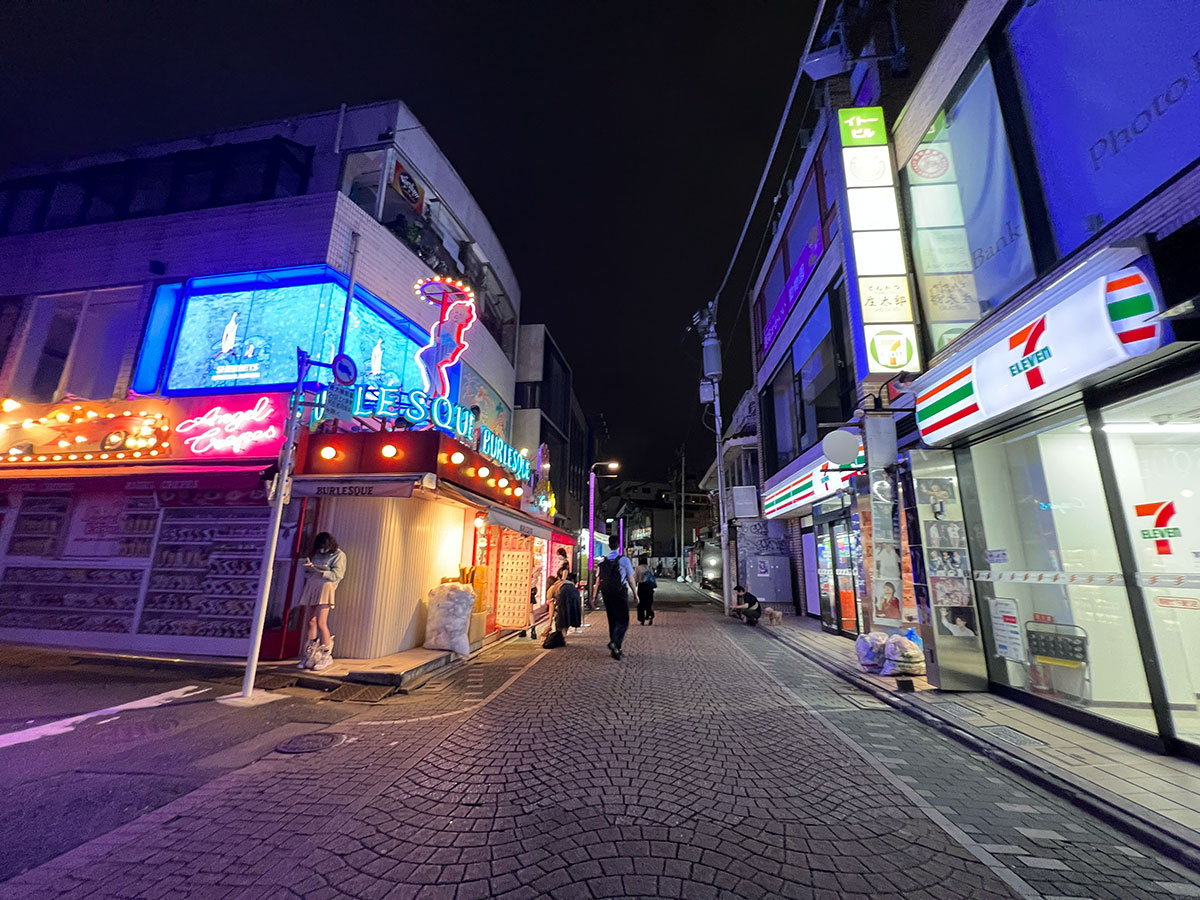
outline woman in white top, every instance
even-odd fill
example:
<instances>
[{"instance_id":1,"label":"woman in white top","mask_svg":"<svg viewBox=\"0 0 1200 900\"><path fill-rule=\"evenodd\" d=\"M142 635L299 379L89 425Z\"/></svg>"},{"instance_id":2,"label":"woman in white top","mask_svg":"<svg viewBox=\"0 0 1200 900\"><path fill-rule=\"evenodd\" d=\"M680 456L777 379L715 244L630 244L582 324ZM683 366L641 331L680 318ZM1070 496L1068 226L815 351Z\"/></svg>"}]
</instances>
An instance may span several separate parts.
<instances>
[{"instance_id":1,"label":"woman in white top","mask_svg":"<svg viewBox=\"0 0 1200 900\"><path fill-rule=\"evenodd\" d=\"M304 562L305 582L300 601L306 620L305 629L307 641L300 667L321 670L332 665L333 637L328 628L328 617L335 604L336 585L344 578L346 571L346 554L339 549L336 541L331 534L322 531L314 539L312 556Z\"/></svg>"}]
</instances>

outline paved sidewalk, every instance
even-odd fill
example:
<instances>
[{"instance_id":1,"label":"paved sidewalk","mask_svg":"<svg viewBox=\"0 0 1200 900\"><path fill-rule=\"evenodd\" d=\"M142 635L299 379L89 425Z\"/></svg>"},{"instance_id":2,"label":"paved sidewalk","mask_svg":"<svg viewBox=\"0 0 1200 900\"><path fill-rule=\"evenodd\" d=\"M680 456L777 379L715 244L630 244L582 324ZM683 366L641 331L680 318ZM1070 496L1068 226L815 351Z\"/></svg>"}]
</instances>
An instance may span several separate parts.
<instances>
[{"instance_id":1,"label":"paved sidewalk","mask_svg":"<svg viewBox=\"0 0 1200 900\"><path fill-rule=\"evenodd\" d=\"M895 679L863 672L857 662L852 640L822 631L816 619L789 616L771 632L807 656L858 685L865 683L892 695L892 701L938 719L942 726L967 733L970 737L1043 772L1075 791L1085 793L1133 826L1168 836L1200 860L1200 763L1144 750L990 693L942 693L918 678L916 694L898 693Z\"/></svg>"},{"instance_id":2,"label":"paved sidewalk","mask_svg":"<svg viewBox=\"0 0 1200 900\"><path fill-rule=\"evenodd\" d=\"M631 627L624 661L609 659L602 616L565 648L546 652L533 642L510 642L400 698L328 729L338 744L307 755L274 754L0 886L2 900L141 898L181 900L380 900L652 897L931 898L1067 897L1126 898L1200 896L1200 885L1188 873L1000 767L847 684L765 634L725 619L712 609L664 602L652 627Z\"/></svg>"}]
</instances>

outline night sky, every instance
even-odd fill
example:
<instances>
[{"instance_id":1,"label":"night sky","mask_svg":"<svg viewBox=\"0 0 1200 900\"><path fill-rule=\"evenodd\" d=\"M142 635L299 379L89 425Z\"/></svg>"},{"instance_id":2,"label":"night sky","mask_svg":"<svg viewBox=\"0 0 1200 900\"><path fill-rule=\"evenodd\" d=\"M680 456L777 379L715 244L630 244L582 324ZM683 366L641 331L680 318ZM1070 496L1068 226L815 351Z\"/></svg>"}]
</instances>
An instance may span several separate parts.
<instances>
[{"instance_id":1,"label":"night sky","mask_svg":"<svg viewBox=\"0 0 1200 900\"><path fill-rule=\"evenodd\" d=\"M0 5L5 24L0 37L0 173L10 164L42 162L357 103L400 97L413 109L465 180L494 226L516 271L523 297L522 321L546 323L568 357L586 411L603 415L611 435L601 451L623 461L626 473L644 478L666 477L686 437L691 471L700 474L713 457L711 435L702 425L697 395L699 341L684 330L721 281L754 192L807 35L813 4L806 2L400 2L10 2ZM730 412L750 380L744 266L722 298L726 408Z\"/></svg>"}]
</instances>

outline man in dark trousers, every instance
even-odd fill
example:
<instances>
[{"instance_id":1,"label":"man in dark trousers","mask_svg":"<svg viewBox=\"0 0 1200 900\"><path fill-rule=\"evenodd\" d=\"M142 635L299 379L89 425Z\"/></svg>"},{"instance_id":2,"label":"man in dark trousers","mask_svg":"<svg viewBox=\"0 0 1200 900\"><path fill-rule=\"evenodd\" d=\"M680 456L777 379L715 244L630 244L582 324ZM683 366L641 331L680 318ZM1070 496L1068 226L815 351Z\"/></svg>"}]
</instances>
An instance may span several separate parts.
<instances>
[{"instance_id":1,"label":"man in dark trousers","mask_svg":"<svg viewBox=\"0 0 1200 900\"><path fill-rule=\"evenodd\" d=\"M629 622L628 597L636 594L633 564L619 551L619 536L614 534L609 537L610 551L600 563L598 577L592 598L594 602L597 592L602 593L609 628L610 640L608 647L614 660L620 660L623 654L622 645Z\"/></svg>"},{"instance_id":2,"label":"man in dark trousers","mask_svg":"<svg viewBox=\"0 0 1200 900\"><path fill-rule=\"evenodd\" d=\"M735 590L738 602L731 606L731 615L739 618L748 625L756 626L762 614L762 607L757 597L748 591L741 585L736 585Z\"/></svg>"}]
</instances>

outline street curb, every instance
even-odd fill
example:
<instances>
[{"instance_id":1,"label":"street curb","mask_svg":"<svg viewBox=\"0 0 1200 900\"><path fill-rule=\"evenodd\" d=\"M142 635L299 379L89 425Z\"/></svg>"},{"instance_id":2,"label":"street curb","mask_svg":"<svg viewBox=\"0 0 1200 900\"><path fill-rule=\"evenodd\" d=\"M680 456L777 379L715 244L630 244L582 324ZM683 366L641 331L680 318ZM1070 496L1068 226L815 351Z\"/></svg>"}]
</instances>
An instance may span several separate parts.
<instances>
[{"instance_id":1,"label":"street curb","mask_svg":"<svg viewBox=\"0 0 1200 900\"><path fill-rule=\"evenodd\" d=\"M1164 824L1152 822L1132 811L1118 807L1087 784L1033 764L1004 747L968 732L953 722L898 694L885 690L852 672L791 641L768 626L758 629L827 671L910 717L917 720L1094 816L1194 872L1200 872L1200 845L1168 833L1164 829L1176 825L1168 821Z\"/></svg>"}]
</instances>

